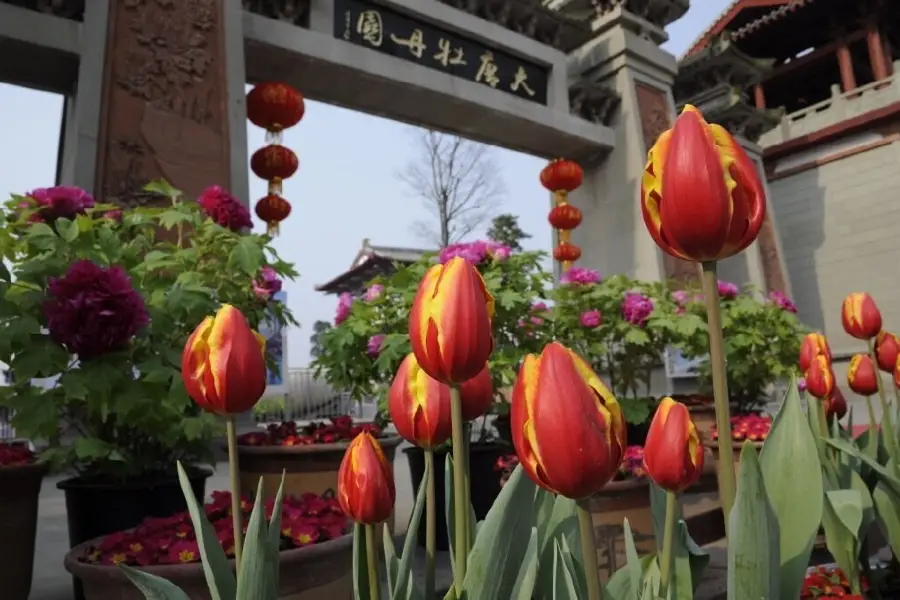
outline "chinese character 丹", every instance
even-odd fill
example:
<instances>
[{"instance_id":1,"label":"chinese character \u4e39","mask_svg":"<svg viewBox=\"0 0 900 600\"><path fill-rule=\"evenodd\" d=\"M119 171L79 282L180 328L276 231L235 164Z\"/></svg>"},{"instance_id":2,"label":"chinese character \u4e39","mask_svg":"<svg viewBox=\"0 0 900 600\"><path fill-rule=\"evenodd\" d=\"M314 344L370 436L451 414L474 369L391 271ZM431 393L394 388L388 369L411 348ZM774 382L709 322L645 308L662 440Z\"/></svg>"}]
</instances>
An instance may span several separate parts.
<instances>
[{"instance_id":1,"label":"chinese character \u4e39","mask_svg":"<svg viewBox=\"0 0 900 600\"><path fill-rule=\"evenodd\" d=\"M527 85L527 74L523 66L519 66L510 85L510 91L517 92L521 88L530 96L534 96L536 92Z\"/></svg>"},{"instance_id":2,"label":"chinese character \u4e39","mask_svg":"<svg viewBox=\"0 0 900 600\"><path fill-rule=\"evenodd\" d=\"M424 35L421 29L415 29L408 39L401 38L393 34L389 35L391 39L395 44L407 47L412 55L418 58L422 58L426 45L424 42Z\"/></svg>"},{"instance_id":3,"label":"chinese character \u4e39","mask_svg":"<svg viewBox=\"0 0 900 600\"><path fill-rule=\"evenodd\" d=\"M487 51L480 56L480 63L481 63L475 76L475 82L483 82L495 88L499 82L499 78L497 74L498 67L494 61L494 56L492 52Z\"/></svg>"},{"instance_id":4,"label":"chinese character \u4e39","mask_svg":"<svg viewBox=\"0 0 900 600\"><path fill-rule=\"evenodd\" d=\"M439 51L432 57L445 67L449 65L465 65L467 64L464 58L463 47L452 48L449 40L441 38L438 43Z\"/></svg>"},{"instance_id":5,"label":"chinese character \u4e39","mask_svg":"<svg viewBox=\"0 0 900 600\"><path fill-rule=\"evenodd\" d=\"M375 47L381 47L383 40L383 26L381 14L374 10L368 10L360 13L357 23L356 30L359 35L361 35L363 40Z\"/></svg>"}]
</instances>

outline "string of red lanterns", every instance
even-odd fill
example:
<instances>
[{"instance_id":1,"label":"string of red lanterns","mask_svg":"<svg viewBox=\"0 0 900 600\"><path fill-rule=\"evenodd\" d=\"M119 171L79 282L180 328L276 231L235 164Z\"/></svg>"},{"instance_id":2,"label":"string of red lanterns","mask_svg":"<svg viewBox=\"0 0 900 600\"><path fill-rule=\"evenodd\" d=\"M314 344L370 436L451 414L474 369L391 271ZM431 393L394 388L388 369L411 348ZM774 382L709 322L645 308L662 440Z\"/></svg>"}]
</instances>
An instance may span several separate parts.
<instances>
[{"instance_id":1,"label":"string of red lanterns","mask_svg":"<svg viewBox=\"0 0 900 600\"><path fill-rule=\"evenodd\" d=\"M540 183L554 194L554 206L549 213L548 220L553 228L557 229L558 237L558 243L553 252L554 259L561 263L563 272L569 270L573 262L579 259L581 255L581 250L578 246L571 243L571 232L581 223L583 216L579 208L568 204L568 193L580 187L583 182L583 170L576 162L567 159L559 158L551 161L540 173Z\"/></svg>"},{"instance_id":2,"label":"string of red lanterns","mask_svg":"<svg viewBox=\"0 0 900 600\"><path fill-rule=\"evenodd\" d=\"M283 191L282 185L284 180L294 175L299 167L299 159L291 149L281 145L283 131L299 123L305 112L305 105L303 95L288 84L268 82L257 85L247 94L246 103L248 120L255 125L266 130L266 139L267 145L254 152L250 160L250 168L255 175L268 182L268 193L256 203L255 210L258 217L267 223L267 232L273 236L278 234L280 222L286 219L291 211L291 204L281 196Z\"/></svg>"}]
</instances>

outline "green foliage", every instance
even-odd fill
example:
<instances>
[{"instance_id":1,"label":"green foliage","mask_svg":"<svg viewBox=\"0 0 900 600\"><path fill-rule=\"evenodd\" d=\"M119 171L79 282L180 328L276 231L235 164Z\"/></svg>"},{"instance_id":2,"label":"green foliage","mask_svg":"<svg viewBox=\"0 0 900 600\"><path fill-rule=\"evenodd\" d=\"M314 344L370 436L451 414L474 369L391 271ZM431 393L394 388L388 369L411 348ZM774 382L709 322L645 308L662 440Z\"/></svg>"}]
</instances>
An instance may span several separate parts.
<instances>
[{"instance_id":1,"label":"green foliage","mask_svg":"<svg viewBox=\"0 0 900 600\"><path fill-rule=\"evenodd\" d=\"M224 302L239 307L256 328L270 310L281 324L296 323L286 307L261 301L254 295L251 285L261 266L270 265L281 277L294 278L296 270L277 256L268 236L232 232L208 219L194 202L180 202L179 193L160 181L147 189L165 192L172 202L125 211L121 222L102 216L111 206L98 206L73 220L59 219L51 225L28 222L33 211L17 209L22 198L14 198L9 207L11 216L0 228L0 251L9 269L0 274L0 360L11 366L13 385L0 389L0 404L15 411L13 424L21 436L50 443L43 457L56 469L74 470L87 478L122 479L170 473L176 460L191 464L208 459L211 441L219 432L217 420L199 410L185 393L180 374L182 348L193 329ZM81 361L49 335L43 308L50 279L63 276L74 261L87 259L103 267L121 265L144 300L151 320L125 350ZM57 378L45 387L33 385L33 378Z\"/></svg>"},{"instance_id":2,"label":"green foliage","mask_svg":"<svg viewBox=\"0 0 900 600\"><path fill-rule=\"evenodd\" d=\"M488 239L503 244L515 252L522 251L521 242L532 237L530 234L524 232L518 224L518 217L513 214L506 213L498 215L492 219L491 226L487 232Z\"/></svg>"}]
</instances>

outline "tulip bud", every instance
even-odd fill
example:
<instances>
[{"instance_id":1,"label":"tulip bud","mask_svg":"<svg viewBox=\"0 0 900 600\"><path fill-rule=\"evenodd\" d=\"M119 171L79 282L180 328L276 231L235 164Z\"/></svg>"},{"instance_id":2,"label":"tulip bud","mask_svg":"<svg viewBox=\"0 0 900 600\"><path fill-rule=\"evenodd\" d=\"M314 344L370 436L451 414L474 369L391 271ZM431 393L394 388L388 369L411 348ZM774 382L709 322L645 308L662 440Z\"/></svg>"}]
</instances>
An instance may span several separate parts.
<instances>
[{"instance_id":1,"label":"tulip bud","mask_svg":"<svg viewBox=\"0 0 900 600\"><path fill-rule=\"evenodd\" d=\"M800 370L805 373L809 368L815 357L821 354L826 356L829 362L832 360L832 354L826 338L823 334L817 332L813 332L808 334L804 337L800 347L799 364Z\"/></svg>"},{"instance_id":2,"label":"tulip bud","mask_svg":"<svg viewBox=\"0 0 900 600\"><path fill-rule=\"evenodd\" d=\"M704 461L704 453L697 428L691 419L688 407L667 397L661 401L651 422L644 447L644 465L647 473L654 482L664 489L674 492L681 492L697 480L702 473Z\"/></svg>"},{"instance_id":3,"label":"tulip bud","mask_svg":"<svg viewBox=\"0 0 900 600\"><path fill-rule=\"evenodd\" d=\"M477 376L463 383L460 387L463 420L470 421L478 418L482 416L490 409L493 402L493 383L489 368L485 367Z\"/></svg>"},{"instance_id":4,"label":"tulip bud","mask_svg":"<svg viewBox=\"0 0 900 600\"><path fill-rule=\"evenodd\" d=\"M826 418L830 420L831 418L841 419L846 415L848 408L846 401L839 387L835 386L831 395L823 401Z\"/></svg>"},{"instance_id":5,"label":"tulip bud","mask_svg":"<svg viewBox=\"0 0 900 600\"><path fill-rule=\"evenodd\" d=\"M347 448L339 469L337 495L340 506L346 515L361 524L371 525L386 521L392 514L396 495L392 470L378 441L367 431L356 436Z\"/></svg>"},{"instance_id":6,"label":"tulip bud","mask_svg":"<svg viewBox=\"0 0 900 600\"><path fill-rule=\"evenodd\" d=\"M863 340L868 340L874 337L882 330L882 316L874 300L869 294L862 292L856 292L848 295L843 302L841 315L843 328L850 336Z\"/></svg>"},{"instance_id":7,"label":"tulip bud","mask_svg":"<svg viewBox=\"0 0 900 600\"><path fill-rule=\"evenodd\" d=\"M880 375L876 369L871 357L867 354L856 354L851 358L848 369L847 376L849 386L855 393L867 396L872 395L878 392L878 379Z\"/></svg>"},{"instance_id":8,"label":"tulip bud","mask_svg":"<svg viewBox=\"0 0 900 600\"><path fill-rule=\"evenodd\" d=\"M458 385L476 376L484 369L493 348L491 325L494 309L494 298L488 293L479 271L462 257L455 257L446 263L433 266L425 275L420 283L409 317L410 342L419 364L432 378L450 385Z\"/></svg>"},{"instance_id":9,"label":"tulip bud","mask_svg":"<svg viewBox=\"0 0 900 600\"><path fill-rule=\"evenodd\" d=\"M215 316L204 319L187 340L182 355L182 378L186 391L196 404L205 410L222 415L233 415L246 412L256 404L265 392L267 375L265 359L265 338L252 330L243 314L235 307L225 304L218 311Z\"/></svg>"},{"instance_id":10,"label":"tulip bud","mask_svg":"<svg viewBox=\"0 0 900 600\"><path fill-rule=\"evenodd\" d=\"M651 236L661 249L674 257L698 262L720 260L741 252L755 240L765 217L766 207L765 192L756 167L738 142L721 126L707 123L695 107L686 105L671 130L663 132L649 152L641 186L642 216Z\"/></svg>"},{"instance_id":11,"label":"tulip bud","mask_svg":"<svg viewBox=\"0 0 900 600\"><path fill-rule=\"evenodd\" d=\"M880 331L877 336L875 343L875 350L877 362L880 369L888 373L893 373L900 355L900 338L894 334L884 331Z\"/></svg>"},{"instance_id":12,"label":"tulip bud","mask_svg":"<svg viewBox=\"0 0 900 600\"><path fill-rule=\"evenodd\" d=\"M411 353L402 361L390 388L388 405L390 415L399 435L408 441L422 448L434 448L450 438L452 431L450 395L450 388L427 375L416 362L415 355Z\"/></svg>"},{"instance_id":13,"label":"tulip bud","mask_svg":"<svg viewBox=\"0 0 900 600\"><path fill-rule=\"evenodd\" d=\"M835 381L831 363L829 359L824 355L820 354L814 358L809 368L805 374L806 383L808 392L814 396L821 399L829 397L834 389L835 385Z\"/></svg>"},{"instance_id":14,"label":"tulip bud","mask_svg":"<svg viewBox=\"0 0 900 600\"><path fill-rule=\"evenodd\" d=\"M513 444L525 472L539 487L572 499L582 499L597 493L614 477L622 461L627 445L625 423L620 407L614 396L583 359L561 344L555 342L547 345L539 356L527 355L519 371L513 391L510 419Z\"/></svg>"}]
</instances>

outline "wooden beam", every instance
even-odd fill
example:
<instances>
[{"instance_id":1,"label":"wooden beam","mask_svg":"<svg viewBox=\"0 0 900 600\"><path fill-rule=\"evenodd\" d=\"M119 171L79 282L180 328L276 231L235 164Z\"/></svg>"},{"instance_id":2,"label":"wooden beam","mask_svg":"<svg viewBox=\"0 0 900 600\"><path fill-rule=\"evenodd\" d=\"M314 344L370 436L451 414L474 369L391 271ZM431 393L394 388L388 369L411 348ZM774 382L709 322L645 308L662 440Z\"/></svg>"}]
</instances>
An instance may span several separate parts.
<instances>
[{"instance_id":1,"label":"wooden beam","mask_svg":"<svg viewBox=\"0 0 900 600\"><path fill-rule=\"evenodd\" d=\"M819 47L810 53L777 66L776 65L762 81L768 81L785 75L793 72L798 69L808 65L826 56L836 53L841 42L848 44L866 38L867 32L864 28L844 36L841 40L833 41Z\"/></svg>"},{"instance_id":2,"label":"wooden beam","mask_svg":"<svg viewBox=\"0 0 900 600\"><path fill-rule=\"evenodd\" d=\"M870 63L875 81L886 79L889 75L882 37L877 23L873 21L868 24L866 38Z\"/></svg>"},{"instance_id":3,"label":"wooden beam","mask_svg":"<svg viewBox=\"0 0 900 600\"><path fill-rule=\"evenodd\" d=\"M755 105L757 109L764 110L766 107L765 93L762 83L754 85L754 95Z\"/></svg>"},{"instance_id":4,"label":"wooden beam","mask_svg":"<svg viewBox=\"0 0 900 600\"><path fill-rule=\"evenodd\" d=\"M848 42L843 38L839 43L837 50L837 59L840 73L842 89L845 93L857 88L857 84L853 68L852 57L850 52Z\"/></svg>"},{"instance_id":5,"label":"wooden beam","mask_svg":"<svg viewBox=\"0 0 900 600\"><path fill-rule=\"evenodd\" d=\"M705 47L713 37L719 34L737 17L740 12L746 8L776 7L787 4L792 0L738 0L718 18L714 24L698 39L694 43L685 54L686 57L694 54Z\"/></svg>"}]
</instances>

